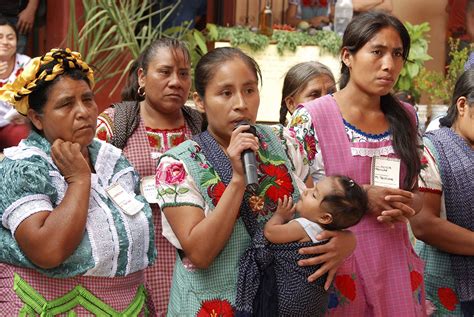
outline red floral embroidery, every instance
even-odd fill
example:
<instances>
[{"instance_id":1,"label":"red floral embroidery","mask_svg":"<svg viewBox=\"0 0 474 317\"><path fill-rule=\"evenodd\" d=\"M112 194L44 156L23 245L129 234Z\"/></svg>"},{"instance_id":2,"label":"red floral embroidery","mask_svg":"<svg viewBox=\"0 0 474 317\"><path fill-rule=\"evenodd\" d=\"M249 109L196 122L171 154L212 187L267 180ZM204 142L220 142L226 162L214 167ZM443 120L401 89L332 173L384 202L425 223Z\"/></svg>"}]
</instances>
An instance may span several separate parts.
<instances>
[{"instance_id":1,"label":"red floral embroidery","mask_svg":"<svg viewBox=\"0 0 474 317\"><path fill-rule=\"evenodd\" d=\"M160 147L159 144L158 139L152 135L149 134L147 135L149 143L152 148L155 148Z\"/></svg>"},{"instance_id":2,"label":"red floral embroidery","mask_svg":"<svg viewBox=\"0 0 474 317\"><path fill-rule=\"evenodd\" d=\"M196 316L199 317L230 317L234 316L234 310L231 304L226 300L215 299L211 300L203 301L201 307Z\"/></svg>"},{"instance_id":3,"label":"red floral embroidery","mask_svg":"<svg viewBox=\"0 0 474 317\"><path fill-rule=\"evenodd\" d=\"M0 82L0 88L3 87L4 83L2 82Z\"/></svg>"},{"instance_id":4,"label":"red floral embroidery","mask_svg":"<svg viewBox=\"0 0 474 317\"><path fill-rule=\"evenodd\" d=\"M99 130L96 135L97 138L104 141L107 141L107 133L105 129L101 129L103 130Z\"/></svg>"},{"instance_id":5,"label":"red floral embroidery","mask_svg":"<svg viewBox=\"0 0 474 317\"><path fill-rule=\"evenodd\" d=\"M17 77L22 73L23 69L21 66L16 72L15 75Z\"/></svg>"},{"instance_id":6,"label":"red floral embroidery","mask_svg":"<svg viewBox=\"0 0 474 317\"><path fill-rule=\"evenodd\" d=\"M303 0L302 2L303 6L311 6L312 2L311 0Z\"/></svg>"},{"instance_id":7,"label":"red floral embroidery","mask_svg":"<svg viewBox=\"0 0 474 317\"><path fill-rule=\"evenodd\" d=\"M335 284L336 288L340 291L342 295L351 301L353 301L356 297L356 287L355 283L353 279L350 275L344 274L346 275L340 275L336 276L335 280Z\"/></svg>"},{"instance_id":8,"label":"red floral embroidery","mask_svg":"<svg viewBox=\"0 0 474 317\"><path fill-rule=\"evenodd\" d=\"M422 166L424 164L428 164L428 161L426 157L424 156L422 156L421 161Z\"/></svg>"},{"instance_id":9,"label":"red floral embroidery","mask_svg":"<svg viewBox=\"0 0 474 317\"><path fill-rule=\"evenodd\" d=\"M419 272L415 271L411 271L410 273L410 277L412 292L413 292L418 289L418 288L421 284L423 280L423 278L421 274Z\"/></svg>"},{"instance_id":10,"label":"red floral embroidery","mask_svg":"<svg viewBox=\"0 0 474 317\"><path fill-rule=\"evenodd\" d=\"M310 161L312 161L315 157L317 152L316 149L316 142L314 137L310 135L306 135L304 139L306 152L307 152L307 156Z\"/></svg>"},{"instance_id":11,"label":"red floral embroidery","mask_svg":"<svg viewBox=\"0 0 474 317\"><path fill-rule=\"evenodd\" d=\"M428 165L428 161L426 157L424 156L423 155L420 162L421 164L421 169L425 169Z\"/></svg>"},{"instance_id":12,"label":"red floral embroidery","mask_svg":"<svg viewBox=\"0 0 474 317\"><path fill-rule=\"evenodd\" d=\"M260 169L263 174L273 178L272 185L267 189L266 193L267 197L271 199L275 204L278 200L278 198L283 198L286 194L286 196L290 196L294 190L291 177L285 165L281 165L277 166L271 165L261 164Z\"/></svg>"},{"instance_id":13,"label":"red floral embroidery","mask_svg":"<svg viewBox=\"0 0 474 317\"><path fill-rule=\"evenodd\" d=\"M456 307L456 306L459 302L457 297L454 291L450 288L439 288L438 291L438 297L441 303L446 309L450 311L454 311Z\"/></svg>"},{"instance_id":14,"label":"red floral embroidery","mask_svg":"<svg viewBox=\"0 0 474 317\"><path fill-rule=\"evenodd\" d=\"M221 181L219 181L219 182L213 185L208 188L208 194L211 199L215 207L216 206L219 201L226 187L224 183Z\"/></svg>"},{"instance_id":15,"label":"red floral embroidery","mask_svg":"<svg viewBox=\"0 0 474 317\"><path fill-rule=\"evenodd\" d=\"M172 145L172 147L174 147L180 144L185 141L185 137L184 135L180 135L180 136L173 137L171 141Z\"/></svg>"}]
</instances>

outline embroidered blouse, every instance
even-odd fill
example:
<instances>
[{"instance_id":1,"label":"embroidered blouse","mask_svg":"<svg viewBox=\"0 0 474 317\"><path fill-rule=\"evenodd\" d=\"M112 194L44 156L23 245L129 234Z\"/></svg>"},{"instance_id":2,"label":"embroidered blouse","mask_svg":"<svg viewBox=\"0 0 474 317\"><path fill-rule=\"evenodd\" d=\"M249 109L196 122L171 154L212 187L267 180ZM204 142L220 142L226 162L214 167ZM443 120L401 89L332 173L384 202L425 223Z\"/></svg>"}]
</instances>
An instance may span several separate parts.
<instances>
[{"instance_id":1,"label":"embroidered blouse","mask_svg":"<svg viewBox=\"0 0 474 317\"><path fill-rule=\"evenodd\" d=\"M186 140L192 138L192 133L189 127L186 124L175 129L154 129L149 127L145 127L147 134L149 144L153 151L161 154L174 147ZM113 136L113 120L111 114L114 110L113 108L109 108L99 115L96 130L96 137L99 139L110 143Z\"/></svg>"},{"instance_id":2,"label":"embroidered blouse","mask_svg":"<svg viewBox=\"0 0 474 317\"><path fill-rule=\"evenodd\" d=\"M435 153L434 147L430 140L425 137L423 140L424 145L423 150L423 154L421 162L421 169L418 183L419 185L419 191L424 192L429 192L436 193L441 195L440 217L443 219L446 219L446 214L444 198L444 194L442 190L443 186L438 162L436 156L432 153Z\"/></svg>"},{"instance_id":3,"label":"embroidered blouse","mask_svg":"<svg viewBox=\"0 0 474 317\"><path fill-rule=\"evenodd\" d=\"M305 108L300 106L294 113L290 122L289 127L290 129L295 131L297 139L304 145L307 155L305 159L309 166L311 175L316 182L324 178L325 174L324 164L317 136L309 113ZM388 140L391 140L391 135L388 131L384 133L375 135L365 133L344 120L344 125L347 136L350 142L376 142ZM385 147L376 149L352 148L351 149L353 155L369 156L373 157L374 156L393 154L394 150L392 146Z\"/></svg>"},{"instance_id":4,"label":"embroidered blouse","mask_svg":"<svg viewBox=\"0 0 474 317\"><path fill-rule=\"evenodd\" d=\"M25 55L17 53L14 67L12 72L8 78L4 79L0 79L0 87L8 83L13 82L16 78L23 70L25 65L29 62L31 58ZM5 127L9 122L3 118L12 108L9 104L5 102L0 100L0 127Z\"/></svg>"},{"instance_id":5,"label":"embroidered blouse","mask_svg":"<svg viewBox=\"0 0 474 317\"><path fill-rule=\"evenodd\" d=\"M51 146L48 141L33 131L31 135L17 146L4 150L5 158L0 164L0 215L2 222L0 229L0 239L2 243L0 250L0 261L18 266L33 268L48 276L55 277L70 277L81 275L110 277L127 275L144 269L154 261L156 254L151 209L142 196L138 195L138 176L119 149L95 139L89 147L90 157L96 173L91 174L91 191L88 216L84 236L74 253L57 268L45 270L34 266L19 248L14 235L20 223L29 216L41 211L51 211L59 205L64 198L68 185L51 158L50 153ZM107 195L106 189L115 183L119 184L139 201L144 203L142 210L133 216L128 215L115 205Z\"/></svg>"},{"instance_id":6,"label":"embroidered blouse","mask_svg":"<svg viewBox=\"0 0 474 317\"><path fill-rule=\"evenodd\" d=\"M171 206L195 206L203 209L205 216L212 212L211 207L201 194L198 186L183 161L169 156L161 157L160 163L157 169L157 181L160 185L160 189L158 193L158 198L161 209ZM294 172L296 175L297 185L300 191L305 188L304 181L308 175L309 169L307 161L303 160L304 153L302 145L295 137L294 132L277 125L272 127L276 135L280 138L290 160L294 166ZM180 244L164 215L162 216L163 230L162 234L178 249L182 249ZM267 211L260 210L265 205L264 201L252 201L251 199L250 204L253 210L259 210L261 214L267 214ZM211 186L215 198L220 197L225 189L225 186ZM211 168L205 159L199 165L204 169ZM260 145L265 151L267 144L260 139Z\"/></svg>"}]
</instances>

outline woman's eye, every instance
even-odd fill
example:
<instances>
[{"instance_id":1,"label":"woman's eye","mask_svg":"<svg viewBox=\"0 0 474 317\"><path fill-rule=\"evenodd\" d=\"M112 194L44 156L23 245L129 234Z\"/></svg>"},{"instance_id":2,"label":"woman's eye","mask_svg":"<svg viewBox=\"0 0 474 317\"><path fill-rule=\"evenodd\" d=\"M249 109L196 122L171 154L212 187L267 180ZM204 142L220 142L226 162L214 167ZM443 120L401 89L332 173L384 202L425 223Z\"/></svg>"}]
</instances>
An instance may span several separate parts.
<instances>
[{"instance_id":1,"label":"woman's eye","mask_svg":"<svg viewBox=\"0 0 474 317\"><path fill-rule=\"evenodd\" d=\"M248 94L252 94L255 90L253 88L249 88L247 89L246 90L247 95Z\"/></svg>"},{"instance_id":2,"label":"woman's eye","mask_svg":"<svg viewBox=\"0 0 474 317\"><path fill-rule=\"evenodd\" d=\"M381 53L381 51L379 50L374 50L371 52L375 55L380 55Z\"/></svg>"},{"instance_id":3,"label":"woman's eye","mask_svg":"<svg viewBox=\"0 0 474 317\"><path fill-rule=\"evenodd\" d=\"M223 91L222 94L225 96L231 96L232 92L231 94L231 91L225 90L227 91Z\"/></svg>"}]
</instances>

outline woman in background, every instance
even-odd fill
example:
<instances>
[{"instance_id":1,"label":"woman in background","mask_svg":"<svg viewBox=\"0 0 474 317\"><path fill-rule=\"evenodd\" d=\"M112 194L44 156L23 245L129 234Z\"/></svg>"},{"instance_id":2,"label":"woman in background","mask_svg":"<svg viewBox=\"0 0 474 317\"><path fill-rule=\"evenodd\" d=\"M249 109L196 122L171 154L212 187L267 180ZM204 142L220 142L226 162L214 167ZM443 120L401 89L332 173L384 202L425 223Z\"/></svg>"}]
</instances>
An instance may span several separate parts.
<instances>
[{"instance_id":1,"label":"woman in background","mask_svg":"<svg viewBox=\"0 0 474 317\"><path fill-rule=\"evenodd\" d=\"M418 215L410 219L412 230L417 238L416 249L421 258L425 260L426 265L424 278L426 285L427 298L436 306L435 316L459 315L474 316L474 221L472 217L474 210L474 70L468 70L462 74L455 85L451 105L446 116L440 120L441 128L424 134L424 150L419 185L423 195L423 207Z\"/></svg>"},{"instance_id":2,"label":"woman in background","mask_svg":"<svg viewBox=\"0 0 474 317\"><path fill-rule=\"evenodd\" d=\"M30 57L25 55L16 53L18 34L16 27L5 18L0 15L0 88L8 83L12 83L23 70L26 64L30 61ZM28 136L29 130L28 120L19 114L14 115L11 119L6 120L5 115L9 114L14 111L12 107L4 101L0 101L0 153L5 148L17 145L20 141Z\"/></svg>"},{"instance_id":3,"label":"woman in background","mask_svg":"<svg viewBox=\"0 0 474 317\"><path fill-rule=\"evenodd\" d=\"M290 68L285 76L282 91L282 96L280 108L280 117L279 122L283 125L287 125L287 114L293 114L299 104L313 100L327 94L333 94L336 90L336 85L334 77L329 68L323 64L315 61L310 61L297 64Z\"/></svg>"},{"instance_id":4,"label":"woman in background","mask_svg":"<svg viewBox=\"0 0 474 317\"><path fill-rule=\"evenodd\" d=\"M96 134L98 138L111 143L117 147L123 149L125 155L140 175L142 192L152 206L155 229L155 242L159 256L153 266L146 270L147 285L156 309L155 313L161 316L166 314L174 262L176 257L175 248L162 236L162 226L161 213L156 202L155 182L154 177L157 158L163 153L200 132L202 124L202 115L194 109L184 105L188 98L191 85L191 68L189 51L183 42L173 39L163 38L155 41L144 51L131 68L127 84L122 93L123 101L107 109L99 116Z\"/></svg>"}]
</instances>

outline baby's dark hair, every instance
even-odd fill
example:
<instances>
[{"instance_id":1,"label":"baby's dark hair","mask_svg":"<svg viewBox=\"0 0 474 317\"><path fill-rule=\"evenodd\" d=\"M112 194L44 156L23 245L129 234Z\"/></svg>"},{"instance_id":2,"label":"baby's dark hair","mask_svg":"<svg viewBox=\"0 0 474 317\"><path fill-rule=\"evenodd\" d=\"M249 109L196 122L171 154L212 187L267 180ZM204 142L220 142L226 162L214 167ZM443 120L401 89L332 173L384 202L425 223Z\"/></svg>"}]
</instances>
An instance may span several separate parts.
<instances>
[{"instance_id":1,"label":"baby's dark hair","mask_svg":"<svg viewBox=\"0 0 474 317\"><path fill-rule=\"evenodd\" d=\"M321 227L327 230L341 230L356 225L362 218L368 209L368 197L366 191L359 185L349 177L337 175L333 177L337 183L341 186L343 191L338 190L334 194L330 194L324 197L321 204L324 210L332 215L333 221L328 224L321 224Z\"/></svg>"}]
</instances>

